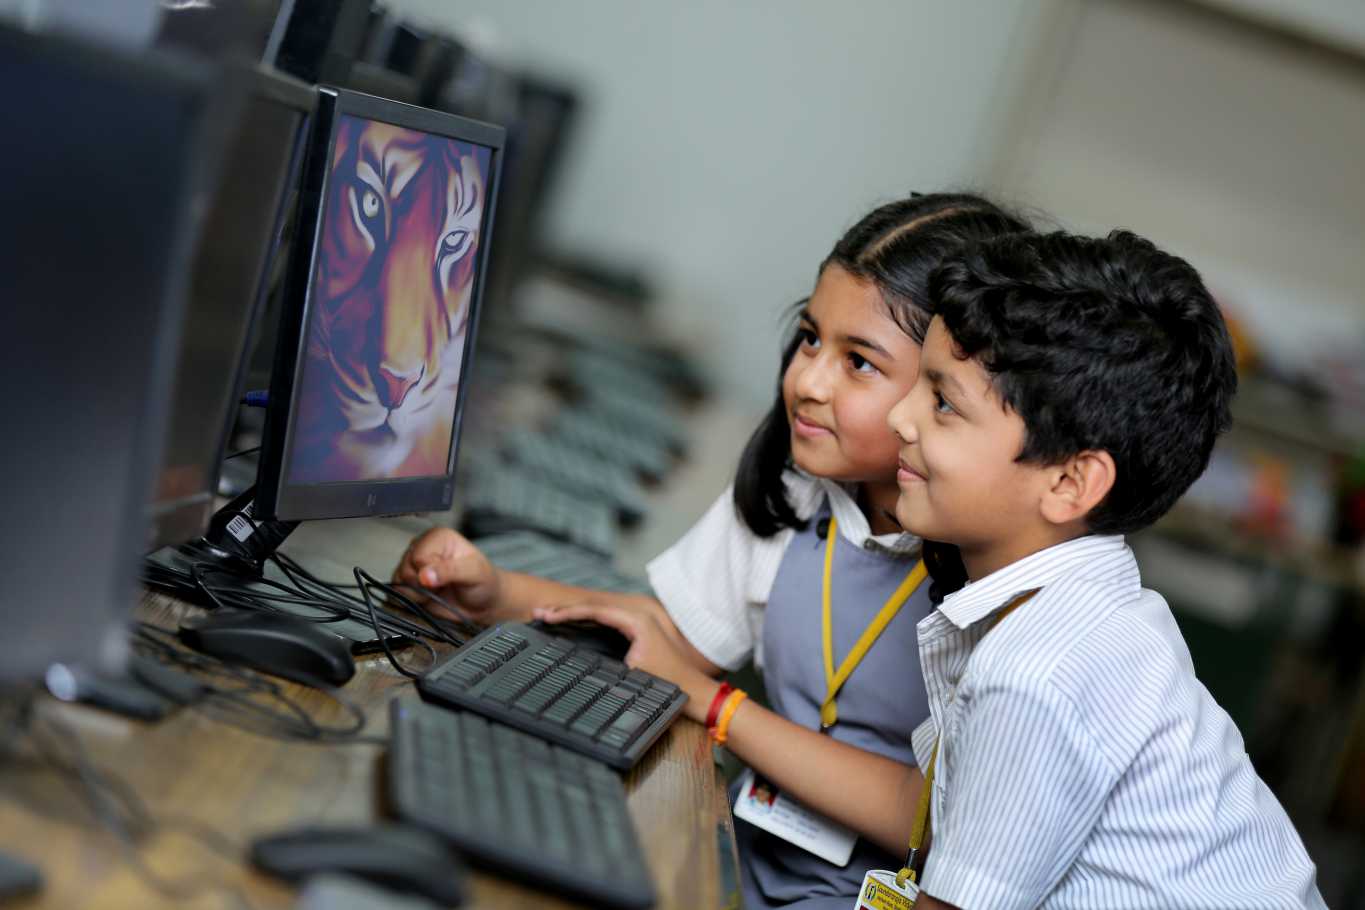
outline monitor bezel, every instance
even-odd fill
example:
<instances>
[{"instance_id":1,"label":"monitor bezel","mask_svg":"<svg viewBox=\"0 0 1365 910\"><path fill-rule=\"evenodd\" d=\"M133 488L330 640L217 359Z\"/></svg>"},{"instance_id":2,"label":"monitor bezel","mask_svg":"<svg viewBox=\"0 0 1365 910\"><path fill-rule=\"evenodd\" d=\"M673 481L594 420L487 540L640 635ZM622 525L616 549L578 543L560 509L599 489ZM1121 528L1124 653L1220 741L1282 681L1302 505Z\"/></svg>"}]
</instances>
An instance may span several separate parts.
<instances>
[{"instance_id":1,"label":"monitor bezel","mask_svg":"<svg viewBox=\"0 0 1365 910\"><path fill-rule=\"evenodd\" d=\"M281 315L280 332L272 374L254 514L259 518L289 521L401 514L448 510L453 502L454 479L472 358L478 331L501 178L505 133L499 126L341 88L320 86L299 200L300 212L289 269L285 310ZM290 483L286 460L294 442L293 414L296 409L309 322L314 306L312 278L315 271L334 142L342 116L356 116L480 145L490 149L490 178L480 244L470 301L470 323L466 338L446 469L443 475L302 484Z\"/></svg>"}]
</instances>

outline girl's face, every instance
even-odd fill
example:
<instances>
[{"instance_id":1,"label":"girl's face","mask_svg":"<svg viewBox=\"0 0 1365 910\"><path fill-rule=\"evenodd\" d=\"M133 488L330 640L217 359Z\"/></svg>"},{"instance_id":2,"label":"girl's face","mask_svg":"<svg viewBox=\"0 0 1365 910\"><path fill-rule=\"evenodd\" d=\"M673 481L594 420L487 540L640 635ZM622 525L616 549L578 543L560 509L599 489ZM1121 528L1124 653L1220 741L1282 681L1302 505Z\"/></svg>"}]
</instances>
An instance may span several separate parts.
<instances>
[{"instance_id":1,"label":"girl's face","mask_svg":"<svg viewBox=\"0 0 1365 910\"><path fill-rule=\"evenodd\" d=\"M893 320L875 283L856 278L833 263L824 269L800 318L798 347L783 377L782 390L790 428L794 464L810 474L838 481L895 483L899 442L886 423L890 410L914 386L919 370L919 347Z\"/></svg>"}]
</instances>

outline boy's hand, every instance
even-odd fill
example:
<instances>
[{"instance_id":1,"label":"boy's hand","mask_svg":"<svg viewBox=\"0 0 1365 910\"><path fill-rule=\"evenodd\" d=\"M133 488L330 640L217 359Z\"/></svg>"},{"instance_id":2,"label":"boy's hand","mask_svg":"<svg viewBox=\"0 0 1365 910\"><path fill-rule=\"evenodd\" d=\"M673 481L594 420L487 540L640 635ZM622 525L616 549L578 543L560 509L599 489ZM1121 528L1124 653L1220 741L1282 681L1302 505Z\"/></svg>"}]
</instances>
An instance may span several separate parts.
<instances>
[{"instance_id":1,"label":"boy's hand","mask_svg":"<svg viewBox=\"0 0 1365 910\"><path fill-rule=\"evenodd\" d=\"M477 547L457 532L448 528L433 528L412 541L393 573L393 584L398 585L420 585L462 608L477 622L488 623L491 612L498 604L501 585L498 571ZM406 590L406 594L421 603L429 600L418 590ZM440 615L456 619L434 601L429 608Z\"/></svg>"},{"instance_id":2,"label":"boy's hand","mask_svg":"<svg viewBox=\"0 0 1365 910\"><path fill-rule=\"evenodd\" d=\"M551 624L572 621L589 621L612 627L624 635L631 643L625 658L626 664L675 683L690 696L684 711L693 719L703 721L711 700L718 687L718 683L690 662L674 639L677 633L661 608L657 611L640 607L589 603L535 608L533 617Z\"/></svg>"}]
</instances>

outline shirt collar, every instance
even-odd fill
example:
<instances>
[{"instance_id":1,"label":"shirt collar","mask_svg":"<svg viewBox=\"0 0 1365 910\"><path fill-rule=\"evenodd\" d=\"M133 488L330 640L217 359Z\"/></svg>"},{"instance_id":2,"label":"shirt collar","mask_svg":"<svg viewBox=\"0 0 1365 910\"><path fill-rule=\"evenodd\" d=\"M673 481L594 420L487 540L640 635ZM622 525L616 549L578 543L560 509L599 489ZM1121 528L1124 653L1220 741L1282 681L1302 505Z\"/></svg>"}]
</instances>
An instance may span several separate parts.
<instances>
[{"instance_id":1,"label":"shirt collar","mask_svg":"<svg viewBox=\"0 0 1365 910\"><path fill-rule=\"evenodd\" d=\"M1084 570L1084 574L1102 576L1109 580L1139 582L1136 562L1122 535L1086 535L1045 548L1021 559L945 597L939 609L955 626L964 629L986 617L1015 597Z\"/></svg>"},{"instance_id":2,"label":"shirt collar","mask_svg":"<svg viewBox=\"0 0 1365 910\"><path fill-rule=\"evenodd\" d=\"M837 522L841 537L859 547L869 549L878 549L893 555L908 555L918 550L922 541L914 535L898 531L875 535L871 533L870 524L855 499L856 486L843 484L823 478L814 478L830 504L831 513Z\"/></svg>"},{"instance_id":3,"label":"shirt collar","mask_svg":"<svg viewBox=\"0 0 1365 910\"><path fill-rule=\"evenodd\" d=\"M798 468L789 467L783 476L789 502L800 519L809 521L819 510L822 500L829 502L831 514L838 524L839 536L856 546L871 550L880 550L894 556L908 556L918 553L922 542L917 536L904 532L894 532L878 535L871 535L870 525L855 500L856 485L847 485L809 474Z\"/></svg>"}]
</instances>

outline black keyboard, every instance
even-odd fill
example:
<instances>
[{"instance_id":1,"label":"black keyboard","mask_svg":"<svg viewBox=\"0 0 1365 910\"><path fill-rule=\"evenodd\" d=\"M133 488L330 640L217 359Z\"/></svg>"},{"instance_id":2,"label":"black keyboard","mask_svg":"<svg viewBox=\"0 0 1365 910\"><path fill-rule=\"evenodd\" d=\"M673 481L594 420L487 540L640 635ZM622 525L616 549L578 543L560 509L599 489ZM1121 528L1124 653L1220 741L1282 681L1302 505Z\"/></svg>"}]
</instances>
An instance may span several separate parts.
<instances>
[{"instance_id":1,"label":"black keyboard","mask_svg":"<svg viewBox=\"0 0 1365 910\"><path fill-rule=\"evenodd\" d=\"M637 910L655 905L654 886L627 809L625 791L617 775L605 765L478 716L395 699L390 705L390 750L387 766L388 791L395 814L404 821L427 829L444 838L474 863L482 863L527 883L575 897L597 907Z\"/></svg>"},{"instance_id":2,"label":"black keyboard","mask_svg":"<svg viewBox=\"0 0 1365 910\"><path fill-rule=\"evenodd\" d=\"M479 549L497 567L504 570L537 576L570 585L602 591L654 595L651 586L643 579L618 572L598 555L583 548L530 531L523 530L481 537L477 541Z\"/></svg>"},{"instance_id":3,"label":"black keyboard","mask_svg":"<svg viewBox=\"0 0 1365 910\"><path fill-rule=\"evenodd\" d=\"M532 472L494 463L492 459L482 458L473 461L463 483L461 529L471 538L521 529L534 529L608 556L615 552L618 537L616 516L613 506L604 502L569 492L542 479Z\"/></svg>"},{"instance_id":4,"label":"black keyboard","mask_svg":"<svg viewBox=\"0 0 1365 910\"><path fill-rule=\"evenodd\" d=\"M509 431L501 440L502 451L523 470L528 471L576 495L604 500L615 509L624 522L636 522L643 518L647 508L644 491L631 470L604 461L592 453L576 449L563 440L523 426Z\"/></svg>"},{"instance_id":5,"label":"black keyboard","mask_svg":"<svg viewBox=\"0 0 1365 910\"><path fill-rule=\"evenodd\" d=\"M593 413L574 409L564 409L557 414L550 425L551 434L573 448L591 452L606 461L637 472L649 481L656 482L662 479L671 468L674 460L672 452L655 441L638 433L626 431L596 417Z\"/></svg>"},{"instance_id":6,"label":"black keyboard","mask_svg":"<svg viewBox=\"0 0 1365 910\"><path fill-rule=\"evenodd\" d=\"M621 390L604 387L583 389L577 407L600 420L611 422L627 433L633 433L679 455L686 454L689 442L683 431L678 409L671 407L662 409L642 403Z\"/></svg>"},{"instance_id":7,"label":"black keyboard","mask_svg":"<svg viewBox=\"0 0 1365 910\"><path fill-rule=\"evenodd\" d=\"M556 637L521 624L501 624L485 630L416 682L424 698L473 711L625 770L633 766L679 715L687 697L676 685Z\"/></svg>"}]
</instances>

